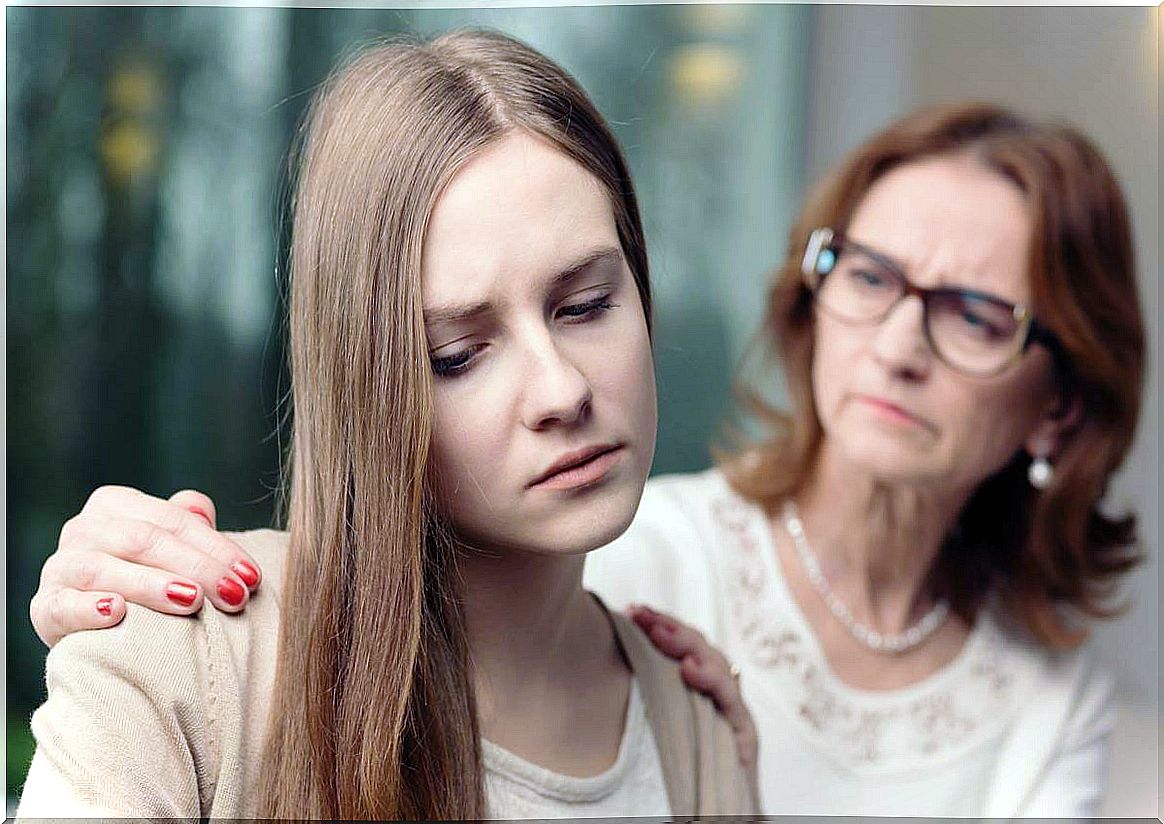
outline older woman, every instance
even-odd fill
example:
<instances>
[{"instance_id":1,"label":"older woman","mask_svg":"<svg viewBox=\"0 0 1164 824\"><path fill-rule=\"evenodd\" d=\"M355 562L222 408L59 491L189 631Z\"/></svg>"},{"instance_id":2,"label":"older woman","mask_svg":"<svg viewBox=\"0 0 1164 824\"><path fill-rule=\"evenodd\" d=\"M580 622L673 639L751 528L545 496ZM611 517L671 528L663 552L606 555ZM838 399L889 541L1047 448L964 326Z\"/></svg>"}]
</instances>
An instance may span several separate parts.
<instances>
[{"instance_id":1,"label":"older woman","mask_svg":"<svg viewBox=\"0 0 1164 824\"><path fill-rule=\"evenodd\" d=\"M814 192L791 234L790 251L772 292L764 333L782 353L792 405L791 415L769 415L774 435L703 474L654 482L628 535L590 561L590 583L610 599L663 605L698 627L740 666L742 691L759 727L762 807L768 813L1012 816L1097 814L1106 775L1107 743L1113 720L1109 682L1077 648L1085 633L1076 616L1104 614L1101 595L1134 562L1132 517L1111 518L1098 508L1107 483L1130 446L1140 403L1144 343L1126 211L1117 183L1095 147L1071 129L1033 124L991 106L962 106L914 113L864 144ZM669 623L656 619L655 640L666 646ZM671 643L675 652L693 647L690 638Z\"/></svg>"},{"instance_id":2,"label":"older woman","mask_svg":"<svg viewBox=\"0 0 1164 824\"><path fill-rule=\"evenodd\" d=\"M762 808L769 814L874 814L938 816L1091 815L1101 803L1112 718L1111 683L1078 647L1086 634L1080 616L1103 616L1110 585L1135 562L1133 518L1104 515L1099 504L1132 439L1140 402L1144 343L1126 209L1114 176L1094 146L1071 128L1033 123L994 107L970 105L913 113L865 143L813 193L792 231L788 258L777 276L762 334L778 351L788 378L791 413L759 408L771 425L770 438L735 452L707 473L652 480L630 531L588 561L587 584L615 604L644 603L673 612L696 631L643 607L634 614L660 647L682 658L688 678L724 694L724 653L736 663L742 692L759 728ZM166 608L163 587L174 577L153 568L134 585L102 557L131 551L111 540L63 544L47 573L34 617L48 641L64 631L113 623L123 608L121 597ZM218 573L242 556L172 538L172 552L150 563L193 575L197 562ZM156 521L164 504L145 498L123 502L119 515ZM202 572L188 582L213 593L215 577ZM185 492L175 504L207 507L208 501ZM90 586L77 586L84 567Z\"/></svg>"}]
</instances>

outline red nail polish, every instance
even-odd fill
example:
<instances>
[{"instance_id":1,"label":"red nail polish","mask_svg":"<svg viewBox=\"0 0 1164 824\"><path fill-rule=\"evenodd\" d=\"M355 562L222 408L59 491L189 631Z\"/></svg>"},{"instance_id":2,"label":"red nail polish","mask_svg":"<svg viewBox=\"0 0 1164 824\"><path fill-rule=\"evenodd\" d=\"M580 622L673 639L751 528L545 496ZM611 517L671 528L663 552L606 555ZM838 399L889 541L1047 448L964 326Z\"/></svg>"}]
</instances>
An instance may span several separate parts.
<instances>
[{"instance_id":1,"label":"red nail polish","mask_svg":"<svg viewBox=\"0 0 1164 824\"><path fill-rule=\"evenodd\" d=\"M197 588L188 584L177 582L172 582L165 588L165 594L168 599L182 606L191 606L194 602L198 593Z\"/></svg>"},{"instance_id":2,"label":"red nail polish","mask_svg":"<svg viewBox=\"0 0 1164 824\"><path fill-rule=\"evenodd\" d=\"M217 584L217 591L222 600L232 606L237 606L241 604L245 596L246 592L242 586L232 579L224 576Z\"/></svg>"},{"instance_id":3,"label":"red nail polish","mask_svg":"<svg viewBox=\"0 0 1164 824\"><path fill-rule=\"evenodd\" d=\"M194 514L202 518L209 526L213 527L213 523L208 513L199 507L189 505L188 510Z\"/></svg>"},{"instance_id":4,"label":"red nail polish","mask_svg":"<svg viewBox=\"0 0 1164 824\"><path fill-rule=\"evenodd\" d=\"M259 580L259 574L256 568L248 562L244 560L238 560L229 567L238 575L249 588L255 587Z\"/></svg>"},{"instance_id":5,"label":"red nail polish","mask_svg":"<svg viewBox=\"0 0 1164 824\"><path fill-rule=\"evenodd\" d=\"M103 616L108 617L112 615L114 598L106 597L98 600L96 604L96 610Z\"/></svg>"}]
</instances>

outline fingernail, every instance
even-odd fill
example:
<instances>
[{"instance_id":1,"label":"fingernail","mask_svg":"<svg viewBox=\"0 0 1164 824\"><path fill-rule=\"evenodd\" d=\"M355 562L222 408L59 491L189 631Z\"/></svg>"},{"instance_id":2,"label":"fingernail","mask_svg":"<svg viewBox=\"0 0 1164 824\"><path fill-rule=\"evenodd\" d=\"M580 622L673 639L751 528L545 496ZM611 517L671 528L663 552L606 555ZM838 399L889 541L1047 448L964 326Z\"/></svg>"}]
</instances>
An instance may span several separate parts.
<instances>
[{"instance_id":1,"label":"fingernail","mask_svg":"<svg viewBox=\"0 0 1164 824\"><path fill-rule=\"evenodd\" d=\"M249 588L255 587L259 580L259 574L256 568L248 562L244 560L238 560L231 565L230 569L238 575Z\"/></svg>"},{"instance_id":2,"label":"fingernail","mask_svg":"<svg viewBox=\"0 0 1164 824\"><path fill-rule=\"evenodd\" d=\"M198 593L196 587L180 582L172 582L165 588L165 594L168 599L182 606L191 606L194 602Z\"/></svg>"},{"instance_id":3,"label":"fingernail","mask_svg":"<svg viewBox=\"0 0 1164 824\"><path fill-rule=\"evenodd\" d=\"M98 600L96 604L96 610L103 616L108 617L112 615L114 599L110 597L106 597Z\"/></svg>"},{"instance_id":4,"label":"fingernail","mask_svg":"<svg viewBox=\"0 0 1164 824\"><path fill-rule=\"evenodd\" d=\"M245 589L233 579L224 576L217 584L217 591L222 600L232 606L237 606L242 603L246 593Z\"/></svg>"},{"instance_id":5,"label":"fingernail","mask_svg":"<svg viewBox=\"0 0 1164 824\"><path fill-rule=\"evenodd\" d=\"M189 506L187 510L201 517L209 526L213 526L212 520L207 512L200 508L195 506Z\"/></svg>"}]
</instances>

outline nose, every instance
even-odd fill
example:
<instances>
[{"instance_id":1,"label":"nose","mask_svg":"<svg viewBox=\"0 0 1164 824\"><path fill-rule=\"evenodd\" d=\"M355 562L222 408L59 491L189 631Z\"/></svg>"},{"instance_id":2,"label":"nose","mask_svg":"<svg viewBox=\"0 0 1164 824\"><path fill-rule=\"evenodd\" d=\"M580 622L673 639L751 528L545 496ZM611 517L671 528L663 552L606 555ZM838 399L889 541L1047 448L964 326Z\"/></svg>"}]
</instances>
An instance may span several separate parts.
<instances>
[{"instance_id":1,"label":"nose","mask_svg":"<svg viewBox=\"0 0 1164 824\"><path fill-rule=\"evenodd\" d=\"M584 421L589 413L592 399L592 387L583 373L550 335L531 346L524 382L522 418L525 425L532 430L541 430L555 426L570 426Z\"/></svg>"},{"instance_id":2,"label":"nose","mask_svg":"<svg viewBox=\"0 0 1164 824\"><path fill-rule=\"evenodd\" d=\"M885 366L895 376L916 379L924 377L930 369L933 353L925 331L924 306L920 297L913 295L903 298L878 325L872 344L873 357Z\"/></svg>"}]
</instances>

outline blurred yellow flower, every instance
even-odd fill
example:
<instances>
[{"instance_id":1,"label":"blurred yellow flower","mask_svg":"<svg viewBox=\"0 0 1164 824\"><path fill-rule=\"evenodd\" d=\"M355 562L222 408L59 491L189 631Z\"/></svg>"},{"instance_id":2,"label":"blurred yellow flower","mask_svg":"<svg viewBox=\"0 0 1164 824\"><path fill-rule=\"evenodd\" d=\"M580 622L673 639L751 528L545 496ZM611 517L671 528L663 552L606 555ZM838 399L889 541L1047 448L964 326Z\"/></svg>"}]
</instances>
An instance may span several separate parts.
<instances>
[{"instance_id":1,"label":"blurred yellow flower","mask_svg":"<svg viewBox=\"0 0 1164 824\"><path fill-rule=\"evenodd\" d=\"M669 70L671 81L679 99L683 102L698 105L712 104L725 100L737 91L744 76L744 65L739 55L731 47L715 44L695 44L682 47L675 52L671 60Z\"/></svg>"},{"instance_id":2,"label":"blurred yellow flower","mask_svg":"<svg viewBox=\"0 0 1164 824\"><path fill-rule=\"evenodd\" d=\"M152 172L158 153L158 141L149 129L137 120L127 119L107 127L102 137L100 149L106 167L113 178L119 182L125 182L144 173Z\"/></svg>"}]
</instances>

